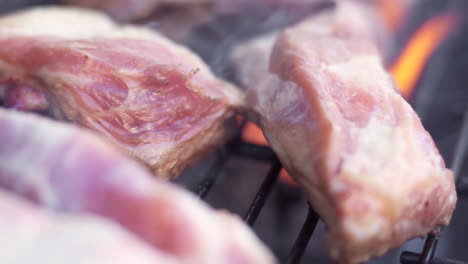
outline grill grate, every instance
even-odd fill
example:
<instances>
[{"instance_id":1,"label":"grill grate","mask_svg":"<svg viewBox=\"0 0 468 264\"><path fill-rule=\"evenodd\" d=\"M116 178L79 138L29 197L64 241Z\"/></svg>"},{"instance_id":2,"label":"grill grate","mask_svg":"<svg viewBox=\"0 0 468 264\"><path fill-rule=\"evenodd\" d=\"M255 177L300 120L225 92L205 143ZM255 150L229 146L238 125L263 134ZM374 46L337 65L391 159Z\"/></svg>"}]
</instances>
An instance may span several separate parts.
<instances>
[{"instance_id":1,"label":"grill grate","mask_svg":"<svg viewBox=\"0 0 468 264\"><path fill-rule=\"evenodd\" d=\"M299 263L302 256L313 233L318 222L319 217L312 208L309 204L307 217L299 233L298 237L293 246L287 261L287 264L295 264Z\"/></svg>"},{"instance_id":2,"label":"grill grate","mask_svg":"<svg viewBox=\"0 0 468 264\"><path fill-rule=\"evenodd\" d=\"M245 222L251 226L253 226L269 195L272 189L278 178L280 171L282 167L280 162L276 156L272 162L272 166L267 176L263 182L255 197L248 210L244 218Z\"/></svg>"},{"instance_id":3,"label":"grill grate","mask_svg":"<svg viewBox=\"0 0 468 264\"><path fill-rule=\"evenodd\" d=\"M197 193L200 198L204 199L215 183L223 167L231 155L235 155L258 161L267 161L271 163L271 168L257 192L244 217L244 221L251 226L253 226L272 190L279 177L279 173L282 167L280 162L270 147L261 146L249 143L243 141L239 135L233 141L224 146L218 151L217 155L206 176L198 186ZM468 264L465 262L446 258L434 257L438 241L441 234L441 229L434 231L427 235L422 253L417 253L405 251L400 255L400 262L403 264ZM295 242L291 249L287 260L287 264L299 264L302 257L318 223L319 217L309 204L308 214ZM466 155L468 147L468 106L467 108L457 144L453 161L451 166L454 170L457 181L457 191L461 194L468 193L468 185L459 184L463 182L458 175Z\"/></svg>"}]
</instances>

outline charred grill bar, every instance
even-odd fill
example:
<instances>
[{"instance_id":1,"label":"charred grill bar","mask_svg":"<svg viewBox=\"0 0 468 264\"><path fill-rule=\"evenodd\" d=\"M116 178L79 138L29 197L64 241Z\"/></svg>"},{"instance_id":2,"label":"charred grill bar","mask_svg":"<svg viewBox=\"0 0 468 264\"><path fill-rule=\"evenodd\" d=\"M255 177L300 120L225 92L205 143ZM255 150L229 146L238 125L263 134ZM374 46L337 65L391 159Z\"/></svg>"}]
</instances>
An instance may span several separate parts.
<instances>
[{"instance_id":1,"label":"charred grill bar","mask_svg":"<svg viewBox=\"0 0 468 264\"><path fill-rule=\"evenodd\" d=\"M315 212L309 204L308 210L308 214L306 219L292 248L286 264L296 264L300 263L300 261L303 255L309 241L314 231L319 219L319 217Z\"/></svg>"},{"instance_id":2,"label":"charred grill bar","mask_svg":"<svg viewBox=\"0 0 468 264\"><path fill-rule=\"evenodd\" d=\"M199 197L203 199L204 199L209 192L213 186L215 184L216 180L221 172L224 165L228 158L229 157L228 152L225 147L222 147L218 152L214 161L213 162L212 166L210 168L208 173L201 183L198 186L196 192Z\"/></svg>"},{"instance_id":3,"label":"charred grill bar","mask_svg":"<svg viewBox=\"0 0 468 264\"><path fill-rule=\"evenodd\" d=\"M255 197L246 214L244 218L245 222L247 222L251 226L253 226L269 195L274 185L278 178L281 167L281 163L276 157L272 162L272 166L267 176L263 182Z\"/></svg>"},{"instance_id":4,"label":"charred grill bar","mask_svg":"<svg viewBox=\"0 0 468 264\"><path fill-rule=\"evenodd\" d=\"M419 263L420 255L416 253L405 251L404 253L403 251L401 258L401 262L402 264L406 264ZM450 259L444 258L434 257L430 263L435 264L465 264L466 262Z\"/></svg>"}]
</instances>

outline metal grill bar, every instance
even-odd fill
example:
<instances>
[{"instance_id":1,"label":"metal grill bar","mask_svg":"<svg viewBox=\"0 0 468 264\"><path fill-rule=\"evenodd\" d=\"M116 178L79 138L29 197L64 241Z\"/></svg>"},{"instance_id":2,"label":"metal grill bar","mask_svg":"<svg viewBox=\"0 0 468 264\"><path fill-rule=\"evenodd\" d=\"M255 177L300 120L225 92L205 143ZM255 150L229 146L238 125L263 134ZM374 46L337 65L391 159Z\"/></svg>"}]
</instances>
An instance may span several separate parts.
<instances>
[{"instance_id":1,"label":"metal grill bar","mask_svg":"<svg viewBox=\"0 0 468 264\"><path fill-rule=\"evenodd\" d=\"M292 248L287 260L287 264L298 264L302 257L310 239L315 229L319 219L319 217L311 207L309 203L309 208L307 217Z\"/></svg>"},{"instance_id":2,"label":"metal grill bar","mask_svg":"<svg viewBox=\"0 0 468 264\"><path fill-rule=\"evenodd\" d=\"M215 183L223 168L229 156L227 149L224 147L217 151L218 152L215 159L208 172L206 177L204 179L198 186L196 192L199 197L203 199L207 196L209 192Z\"/></svg>"},{"instance_id":3,"label":"metal grill bar","mask_svg":"<svg viewBox=\"0 0 468 264\"><path fill-rule=\"evenodd\" d=\"M461 130L460 135L455 147L454 157L452 162L451 167L454 173L457 185L460 183L460 179L459 175L462 168L465 157L467 152L468 146L468 105L465 111L465 112Z\"/></svg>"},{"instance_id":4,"label":"metal grill bar","mask_svg":"<svg viewBox=\"0 0 468 264\"><path fill-rule=\"evenodd\" d=\"M270 147L257 145L241 141L235 141L230 147L234 153L240 156L251 159L259 161L272 161L276 159L276 156Z\"/></svg>"},{"instance_id":5,"label":"metal grill bar","mask_svg":"<svg viewBox=\"0 0 468 264\"><path fill-rule=\"evenodd\" d=\"M233 150L233 146L237 145L235 144L241 141L241 132L244 128L248 120L244 119L241 123L238 128L236 137L232 141L232 142L222 147L217 151L215 159L208 172L205 178L200 182L195 191L201 199L207 198L206 197L218 178L224 166L230 155Z\"/></svg>"},{"instance_id":6,"label":"metal grill bar","mask_svg":"<svg viewBox=\"0 0 468 264\"><path fill-rule=\"evenodd\" d=\"M421 264L431 264L433 259L434 255L438 242L439 237L436 235L432 233L431 233L427 235L423 249L419 262Z\"/></svg>"},{"instance_id":7,"label":"metal grill bar","mask_svg":"<svg viewBox=\"0 0 468 264\"><path fill-rule=\"evenodd\" d=\"M400 260L402 264L415 264L419 263L420 256L416 253L405 251L404 251L401 256ZM468 264L467 262L466 262L444 258L434 257L431 263L434 264Z\"/></svg>"},{"instance_id":8,"label":"metal grill bar","mask_svg":"<svg viewBox=\"0 0 468 264\"><path fill-rule=\"evenodd\" d=\"M457 185L457 195L460 196L468 196L468 179L467 175L462 175L464 176L460 176L459 181Z\"/></svg>"},{"instance_id":9,"label":"metal grill bar","mask_svg":"<svg viewBox=\"0 0 468 264\"><path fill-rule=\"evenodd\" d=\"M245 221L248 225L253 226L271 191L274 185L277 180L282 166L277 157L276 156L272 163L272 166L267 176L263 182L257 193L246 214L244 218Z\"/></svg>"}]
</instances>

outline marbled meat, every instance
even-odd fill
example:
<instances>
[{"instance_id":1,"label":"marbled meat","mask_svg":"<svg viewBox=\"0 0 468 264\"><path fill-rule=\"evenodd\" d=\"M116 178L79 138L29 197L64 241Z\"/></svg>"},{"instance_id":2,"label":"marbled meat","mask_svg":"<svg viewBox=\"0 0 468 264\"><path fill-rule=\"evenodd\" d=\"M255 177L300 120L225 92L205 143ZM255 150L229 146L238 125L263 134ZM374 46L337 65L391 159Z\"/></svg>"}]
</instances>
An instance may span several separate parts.
<instances>
[{"instance_id":1,"label":"marbled meat","mask_svg":"<svg viewBox=\"0 0 468 264\"><path fill-rule=\"evenodd\" d=\"M8 106L28 110L47 110L57 118L69 120L98 132L111 142L145 162L159 178L172 178L178 176L183 169L226 140L232 129L226 129L225 123L243 103L243 95L233 86L215 77L204 63L190 51L149 30L138 27L116 25L105 16L88 10L49 7L28 10L0 17L0 77L1 91Z\"/></svg>"},{"instance_id":2,"label":"marbled meat","mask_svg":"<svg viewBox=\"0 0 468 264\"><path fill-rule=\"evenodd\" d=\"M448 224L456 203L453 173L447 168L432 139L411 107L398 93L393 80L383 67L380 54L373 42L350 29L344 30L354 23L337 25L329 24L330 28L316 26L322 22L312 18L282 32L275 44L271 57L268 80L251 89L254 107L259 114L264 134L287 170L306 192L314 208L324 220L328 228L329 251L332 258L341 263L361 263L374 256L378 256L412 238L424 235L439 226Z\"/></svg>"}]
</instances>

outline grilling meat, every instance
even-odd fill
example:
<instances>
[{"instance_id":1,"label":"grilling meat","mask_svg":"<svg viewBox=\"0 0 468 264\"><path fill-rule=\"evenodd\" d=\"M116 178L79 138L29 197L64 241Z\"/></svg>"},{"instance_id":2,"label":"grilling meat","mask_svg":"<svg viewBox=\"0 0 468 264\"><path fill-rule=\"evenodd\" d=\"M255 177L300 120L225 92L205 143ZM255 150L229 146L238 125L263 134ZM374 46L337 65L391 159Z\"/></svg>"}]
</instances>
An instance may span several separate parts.
<instances>
[{"instance_id":1,"label":"grilling meat","mask_svg":"<svg viewBox=\"0 0 468 264\"><path fill-rule=\"evenodd\" d=\"M313 23L308 23L308 31L324 34L335 34L341 36L352 36L357 38L366 39L376 44L381 52L385 53L388 36L386 35L380 22L372 8L368 3L361 3L354 0L349 1L343 0L339 0L334 8L330 8L326 9L317 15L313 16ZM240 87L247 90L257 86L269 76L269 69L270 55L279 33L276 30L259 36L239 44L234 48L230 55L231 63Z\"/></svg>"},{"instance_id":2,"label":"grilling meat","mask_svg":"<svg viewBox=\"0 0 468 264\"><path fill-rule=\"evenodd\" d=\"M225 129L225 122L243 102L243 95L232 86L214 77L206 65L195 55L188 50L169 41L157 34L145 29L129 26L117 26L106 17L98 13L77 9L45 8L30 10L0 18L0 81L7 89L4 93L10 105L20 105L25 109L48 106L51 113L58 118L72 121L98 132L108 140L145 162L157 176L165 178L176 177L182 169L225 140L229 129ZM46 103L34 99L32 105L24 105L25 90L33 94L28 97L48 99ZM18 93L19 88L21 96L13 96L8 92Z\"/></svg>"},{"instance_id":3,"label":"grilling meat","mask_svg":"<svg viewBox=\"0 0 468 264\"><path fill-rule=\"evenodd\" d=\"M0 248L0 262L5 263L23 264L38 263L58 264L67 263L71 264L88 263L116 264L151 263L181 263L174 258L164 253L152 249L120 227L109 221L94 216L58 214L40 210L29 203L4 191L0 191Z\"/></svg>"},{"instance_id":4,"label":"grilling meat","mask_svg":"<svg viewBox=\"0 0 468 264\"><path fill-rule=\"evenodd\" d=\"M153 178L147 170L89 132L77 127L45 119L34 114L8 110L0 110L0 130L2 134L0 148L0 187L13 191L49 208L69 212L88 212L103 216L116 221L164 253L192 263L274 263L273 259L266 248L257 240L253 234L237 217L224 212L217 212L207 207L197 198L165 181Z\"/></svg>"},{"instance_id":5,"label":"grilling meat","mask_svg":"<svg viewBox=\"0 0 468 264\"><path fill-rule=\"evenodd\" d=\"M262 127L266 137L287 170L305 190L313 206L328 226L329 253L334 260L344 263L360 263L374 256L378 256L412 238L424 235L438 226L448 224L456 202L453 174L445 165L430 135L424 129L417 115L406 101L397 93L392 78L383 68L380 55L372 41L352 29L353 23L317 27L323 21L312 18L286 30L279 37L274 47L270 63L270 77L252 90L255 107L260 116Z\"/></svg>"}]
</instances>

